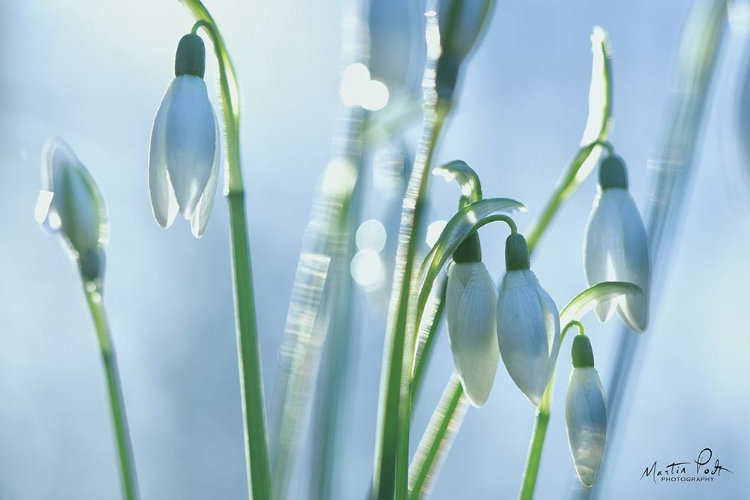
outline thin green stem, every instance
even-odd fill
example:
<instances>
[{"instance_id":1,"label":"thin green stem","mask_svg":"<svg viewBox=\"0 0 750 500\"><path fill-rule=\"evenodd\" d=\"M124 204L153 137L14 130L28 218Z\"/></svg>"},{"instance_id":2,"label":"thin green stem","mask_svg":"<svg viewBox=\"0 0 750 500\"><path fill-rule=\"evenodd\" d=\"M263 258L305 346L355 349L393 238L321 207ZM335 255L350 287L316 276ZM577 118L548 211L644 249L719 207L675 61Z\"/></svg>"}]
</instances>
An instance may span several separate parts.
<instances>
[{"instance_id":1,"label":"thin green stem","mask_svg":"<svg viewBox=\"0 0 750 500\"><path fill-rule=\"evenodd\" d=\"M519 500L529 500L533 499L534 492L549 420L550 416L557 360L559 357L559 350L558 357L554 360L552 373L546 389L542 397L536 413L535 423L531 441L527 457L527 462L524 471L521 490L519 496ZM575 320L571 320L562 330L560 343L562 344L569 329L576 326L583 335L584 328L582 322Z\"/></svg>"},{"instance_id":2,"label":"thin green stem","mask_svg":"<svg viewBox=\"0 0 750 500\"><path fill-rule=\"evenodd\" d=\"M238 340L238 358L240 373L240 383L242 399L243 419L245 423L245 443L248 472L249 488L254 499L271 499L271 489L262 380L253 291L250 252L243 192L230 191L228 195L230 211L232 254L235 285L234 289Z\"/></svg>"},{"instance_id":3,"label":"thin green stem","mask_svg":"<svg viewBox=\"0 0 750 500\"><path fill-rule=\"evenodd\" d=\"M563 328L561 336L561 342L565 336L567 332L570 328L576 327L580 335L585 335L585 330L584 326L580 321L576 320L572 320Z\"/></svg>"},{"instance_id":4,"label":"thin green stem","mask_svg":"<svg viewBox=\"0 0 750 500\"><path fill-rule=\"evenodd\" d=\"M204 29L212 41L219 68L219 78L222 107L227 143L226 168L226 192L229 204L234 290L234 297L238 344L238 358L244 427L248 488L252 498L265 500L272 498L265 415L265 409L253 285L251 257L246 216L245 193L240 157L240 93L233 65L221 35L212 17L200 0L182 0L197 22L193 30Z\"/></svg>"},{"instance_id":5,"label":"thin green stem","mask_svg":"<svg viewBox=\"0 0 750 500\"><path fill-rule=\"evenodd\" d=\"M538 218L531 225L527 232L526 238L530 254L534 250L539 241L563 203L572 193L578 172L584 164L594 152L594 150L602 147L598 142L586 146L579 149L568 166Z\"/></svg>"},{"instance_id":6,"label":"thin green stem","mask_svg":"<svg viewBox=\"0 0 750 500\"><path fill-rule=\"evenodd\" d=\"M100 290L95 283L84 281L84 291L96 331L106 375L108 392L118 453L118 458L123 498L127 500L137 500L139 496L137 480L122 391L116 359L115 351L111 336L105 307Z\"/></svg>"}]
</instances>

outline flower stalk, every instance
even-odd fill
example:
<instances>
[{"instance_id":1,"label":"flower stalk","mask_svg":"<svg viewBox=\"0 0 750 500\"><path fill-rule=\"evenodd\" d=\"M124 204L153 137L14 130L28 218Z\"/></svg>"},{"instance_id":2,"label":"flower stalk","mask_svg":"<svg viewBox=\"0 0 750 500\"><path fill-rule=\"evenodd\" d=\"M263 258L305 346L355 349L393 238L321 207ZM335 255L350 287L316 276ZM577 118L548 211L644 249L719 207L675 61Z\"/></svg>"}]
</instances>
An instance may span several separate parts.
<instances>
[{"instance_id":1,"label":"flower stalk","mask_svg":"<svg viewBox=\"0 0 750 500\"><path fill-rule=\"evenodd\" d=\"M237 324L238 358L244 427L244 435L249 493L252 499L272 499L265 415L265 410L253 286L251 258L246 215L245 194L240 158L240 143L239 136L240 114L239 90L233 66L220 33L212 17L200 0L182 0L196 20L193 33L202 27L211 39L218 63L221 99L227 145L226 164L226 193L229 204L235 311Z\"/></svg>"},{"instance_id":2,"label":"flower stalk","mask_svg":"<svg viewBox=\"0 0 750 500\"><path fill-rule=\"evenodd\" d=\"M101 288L91 281L86 280L82 275L84 291L96 331L107 381L107 386L118 454L118 460L123 498L127 500L137 500L139 496L137 480L122 391L114 346L112 340L106 311L101 292Z\"/></svg>"}]
</instances>

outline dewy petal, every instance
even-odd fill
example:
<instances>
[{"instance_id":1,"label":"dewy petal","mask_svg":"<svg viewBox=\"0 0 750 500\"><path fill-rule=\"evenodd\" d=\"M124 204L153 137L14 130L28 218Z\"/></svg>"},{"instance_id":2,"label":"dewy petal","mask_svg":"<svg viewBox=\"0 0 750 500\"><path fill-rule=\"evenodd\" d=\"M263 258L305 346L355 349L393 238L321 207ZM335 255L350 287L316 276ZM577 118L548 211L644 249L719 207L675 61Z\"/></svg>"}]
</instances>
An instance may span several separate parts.
<instances>
[{"instance_id":1,"label":"dewy petal","mask_svg":"<svg viewBox=\"0 0 750 500\"><path fill-rule=\"evenodd\" d=\"M584 253L584 268L586 280L589 287L602 282L617 280L617 276L623 274L621 266L624 259L620 215L616 197L611 196L614 189L607 189L597 194L585 230L583 255ZM617 301L607 300L596 305L595 311L600 321L604 322L610 319L616 308Z\"/></svg>"},{"instance_id":2,"label":"dewy petal","mask_svg":"<svg viewBox=\"0 0 750 500\"><path fill-rule=\"evenodd\" d=\"M547 318L543 311L542 301L538 292L539 286L534 273L529 270L515 270L507 273L504 277L500 288L497 311L497 327L498 343L502 359L512 379L533 405L538 406L549 379L550 350L560 348L549 345L547 329L545 323Z\"/></svg>"},{"instance_id":3,"label":"dewy petal","mask_svg":"<svg viewBox=\"0 0 750 500\"><path fill-rule=\"evenodd\" d=\"M570 376L566 399L566 421L569 445L579 479L586 487L591 487L595 482L603 456L606 442L606 434L607 420L605 396L596 368L590 368L574 368Z\"/></svg>"},{"instance_id":4,"label":"dewy petal","mask_svg":"<svg viewBox=\"0 0 750 500\"><path fill-rule=\"evenodd\" d=\"M214 113L208 95L204 80L196 76L183 75L175 78L172 84L172 98L167 117L165 135L167 163L167 168L181 212L186 219L191 219L210 178L219 138L216 133Z\"/></svg>"},{"instance_id":5,"label":"dewy petal","mask_svg":"<svg viewBox=\"0 0 750 500\"><path fill-rule=\"evenodd\" d=\"M205 232L212 212L217 186L219 176L220 156L221 147L215 147L215 154L210 176L205 189L198 203L197 209L191 220L191 229L193 234L196 238L200 238ZM215 135L218 139L220 136L218 121L214 112Z\"/></svg>"},{"instance_id":6,"label":"dewy petal","mask_svg":"<svg viewBox=\"0 0 750 500\"><path fill-rule=\"evenodd\" d=\"M448 280L446 296L446 316L449 338L456 368L467 396L472 405L479 407L483 406L487 399L494 381L499 358L499 350L497 344L495 312L497 297L494 283L482 261L473 263L452 263L448 271Z\"/></svg>"},{"instance_id":7,"label":"dewy petal","mask_svg":"<svg viewBox=\"0 0 750 500\"><path fill-rule=\"evenodd\" d=\"M170 227L177 213L178 207L167 169L166 140L165 136L167 119L174 89L173 83L167 91L157 112L152 129L150 148L148 171L150 197L153 214L158 224L163 228Z\"/></svg>"}]
</instances>

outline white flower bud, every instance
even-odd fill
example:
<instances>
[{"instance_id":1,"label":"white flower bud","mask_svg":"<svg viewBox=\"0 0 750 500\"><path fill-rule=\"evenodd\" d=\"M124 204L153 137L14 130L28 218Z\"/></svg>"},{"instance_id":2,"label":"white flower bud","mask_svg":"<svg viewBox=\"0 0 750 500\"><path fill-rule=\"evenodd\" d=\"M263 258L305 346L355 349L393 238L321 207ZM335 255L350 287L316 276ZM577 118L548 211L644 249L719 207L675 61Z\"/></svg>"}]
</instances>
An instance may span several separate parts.
<instances>
[{"instance_id":1,"label":"white flower bud","mask_svg":"<svg viewBox=\"0 0 750 500\"><path fill-rule=\"evenodd\" d=\"M445 311L449 338L457 371L469 401L476 407L483 406L489 395L496 373L499 357L496 333L496 312L497 294L494 283L484 264L479 262L453 262L448 269Z\"/></svg>"},{"instance_id":2,"label":"white flower bud","mask_svg":"<svg viewBox=\"0 0 750 500\"><path fill-rule=\"evenodd\" d=\"M212 211L219 176L220 138L218 122L208 96L206 85L202 77L205 56L201 39L196 35L186 35L179 44L175 69L177 75L167 91L156 115L151 136L149 164L149 184L152 207L155 218L161 227L170 227L179 209L185 219L190 221L193 235L200 238L205 231Z\"/></svg>"},{"instance_id":3,"label":"white flower bud","mask_svg":"<svg viewBox=\"0 0 750 500\"><path fill-rule=\"evenodd\" d=\"M104 259L103 248L108 240L108 229L106 207L99 189L89 172L66 143L62 139L55 137L48 140L43 149L42 158L42 172L44 188L41 192L37 203L35 216L38 222L53 231L61 233L68 249L79 262L85 278L91 280L100 278L103 273Z\"/></svg>"},{"instance_id":4,"label":"white flower bud","mask_svg":"<svg viewBox=\"0 0 750 500\"><path fill-rule=\"evenodd\" d=\"M566 421L569 445L579 479L585 486L590 487L594 484L602 461L606 440L607 415L605 397L601 382L595 367L582 367L572 369L569 381L566 399Z\"/></svg>"}]
</instances>

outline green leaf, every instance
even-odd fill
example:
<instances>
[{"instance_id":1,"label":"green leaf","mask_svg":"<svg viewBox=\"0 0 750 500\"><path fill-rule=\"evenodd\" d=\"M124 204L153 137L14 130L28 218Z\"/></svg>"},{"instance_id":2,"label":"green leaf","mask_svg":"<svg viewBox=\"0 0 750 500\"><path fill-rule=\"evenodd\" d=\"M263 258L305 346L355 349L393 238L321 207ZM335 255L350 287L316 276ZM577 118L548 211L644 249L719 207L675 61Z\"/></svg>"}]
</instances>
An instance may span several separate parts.
<instances>
[{"instance_id":1,"label":"green leaf","mask_svg":"<svg viewBox=\"0 0 750 500\"><path fill-rule=\"evenodd\" d=\"M606 140L611 124L612 101L611 64L611 50L606 31L597 25L593 30L591 37L592 51L592 70L589 95L589 113L587 123L581 141L581 146L585 146L594 142Z\"/></svg>"},{"instance_id":2,"label":"green leaf","mask_svg":"<svg viewBox=\"0 0 750 500\"><path fill-rule=\"evenodd\" d=\"M564 326L574 320L579 320L588 312L600 303L614 299L622 295L631 294L638 294L642 293L642 289L633 283L613 281L599 283L585 290L572 299L562 310L560 316L560 324Z\"/></svg>"},{"instance_id":3,"label":"green leaf","mask_svg":"<svg viewBox=\"0 0 750 500\"><path fill-rule=\"evenodd\" d=\"M559 179L552 196L537 219L532 224L526 233L529 251L533 252L542 235L564 201L570 197L593 170L599 160L603 148L601 144L608 139L612 117L612 84L611 51L606 33L602 28L595 27L591 37L593 58L589 98L589 109L587 123L580 146Z\"/></svg>"},{"instance_id":4,"label":"green leaf","mask_svg":"<svg viewBox=\"0 0 750 500\"><path fill-rule=\"evenodd\" d=\"M432 174L442 176L448 183L456 179L462 194L460 205L462 207L468 204L482 200L482 191L480 181L475 171L462 160L455 160L432 170Z\"/></svg>"}]
</instances>

